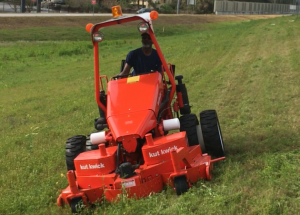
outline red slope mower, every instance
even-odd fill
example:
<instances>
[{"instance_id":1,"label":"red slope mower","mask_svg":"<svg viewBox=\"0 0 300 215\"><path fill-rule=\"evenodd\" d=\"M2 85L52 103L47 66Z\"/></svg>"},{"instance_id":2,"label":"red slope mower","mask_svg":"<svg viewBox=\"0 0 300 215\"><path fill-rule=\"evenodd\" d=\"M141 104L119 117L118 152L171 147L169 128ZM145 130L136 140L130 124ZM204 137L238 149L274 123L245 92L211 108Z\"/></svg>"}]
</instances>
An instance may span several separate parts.
<instances>
[{"instance_id":1,"label":"red slope mower","mask_svg":"<svg viewBox=\"0 0 300 215\"><path fill-rule=\"evenodd\" d=\"M213 163L220 160L225 159L223 142L216 110L205 110L200 113L200 124L196 115L191 113L191 108L189 104L187 91L181 75L175 76L175 66L167 63L164 57L154 34L152 22L158 15L157 11L129 16L123 16L120 6L112 7L113 18L97 24L87 24L86 29L91 35L94 52L95 99L104 117L98 119L95 126L99 132L92 133L89 137L81 135L73 136L66 141L66 155L68 187L62 191L57 200L59 207L67 203L71 208L72 212L76 212L80 203L87 206L105 199L109 201L115 201L119 195L126 192L128 197L142 198L152 193L160 192L166 184L172 186L178 195L188 191L189 187L200 179L210 180ZM138 27L139 33L148 32L162 62L162 73L155 71L137 76L113 77L108 81L107 77L99 74L99 45L103 38L101 28L135 21L139 21ZM143 96L138 99L134 95L142 91ZM107 88L105 92L103 82L106 82Z\"/></svg>"}]
</instances>

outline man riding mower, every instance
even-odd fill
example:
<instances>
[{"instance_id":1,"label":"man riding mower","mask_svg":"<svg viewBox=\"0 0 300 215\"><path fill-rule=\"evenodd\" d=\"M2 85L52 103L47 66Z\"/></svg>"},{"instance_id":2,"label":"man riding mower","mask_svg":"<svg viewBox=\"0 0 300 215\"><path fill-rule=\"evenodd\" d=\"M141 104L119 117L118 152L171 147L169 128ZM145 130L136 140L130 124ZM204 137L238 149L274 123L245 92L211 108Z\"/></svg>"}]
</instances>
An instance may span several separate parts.
<instances>
[{"instance_id":1,"label":"man riding mower","mask_svg":"<svg viewBox=\"0 0 300 215\"><path fill-rule=\"evenodd\" d=\"M155 37L152 22L158 15L157 11L129 16L122 16L121 7L117 6L112 8L114 18L97 24L88 24L86 30L90 33L94 49L95 99L102 112L103 127L99 126L98 132L93 133L88 137L81 135L73 136L66 141L66 151L67 175L69 186L61 192L57 200L57 205L69 204L73 212L77 212L77 206L81 203L88 206L105 199L109 201L117 200L119 195L126 192L128 197L143 198L154 192L160 192L165 185L172 186L178 195L188 191L191 186L200 179L210 180L213 163L220 160L225 159L223 140L216 110L205 110L199 114L200 124L196 114L191 113L191 107L189 103L187 90L183 81L183 76L179 75L175 76L175 66L167 63ZM135 21L139 21L138 28L139 34L147 33L151 39L161 63L162 68L145 73L136 70L134 74L117 75L109 80L105 75L99 75L99 50L104 37L100 29ZM103 81L106 81L107 89L104 89ZM121 72L125 69L122 65Z\"/></svg>"}]
</instances>

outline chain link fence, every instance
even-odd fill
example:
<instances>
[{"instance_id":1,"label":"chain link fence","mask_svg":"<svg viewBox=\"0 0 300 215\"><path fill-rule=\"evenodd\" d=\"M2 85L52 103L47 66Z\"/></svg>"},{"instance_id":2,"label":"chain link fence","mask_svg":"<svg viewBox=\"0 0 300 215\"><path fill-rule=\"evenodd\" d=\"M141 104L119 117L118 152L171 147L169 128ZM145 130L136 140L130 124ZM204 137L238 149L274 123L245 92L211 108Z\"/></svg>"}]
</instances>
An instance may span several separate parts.
<instances>
[{"instance_id":1,"label":"chain link fence","mask_svg":"<svg viewBox=\"0 0 300 215\"><path fill-rule=\"evenodd\" d=\"M299 6L298 2L300 0L294 2L294 4L280 4L272 3L259 3L249 2L229 1L225 1L215 0L214 5L214 10L215 14L219 15L226 14L297 14L299 10Z\"/></svg>"}]
</instances>

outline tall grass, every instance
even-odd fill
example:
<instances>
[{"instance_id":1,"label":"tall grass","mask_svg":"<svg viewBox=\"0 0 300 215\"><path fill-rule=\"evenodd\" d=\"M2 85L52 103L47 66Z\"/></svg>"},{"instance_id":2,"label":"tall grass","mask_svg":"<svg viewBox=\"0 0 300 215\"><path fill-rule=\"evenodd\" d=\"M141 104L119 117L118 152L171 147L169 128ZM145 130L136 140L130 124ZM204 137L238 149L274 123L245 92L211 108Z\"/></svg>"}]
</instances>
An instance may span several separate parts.
<instances>
[{"instance_id":1,"label":"tall grass","mask_svg":"<svg viewBox=\"0 0 300 215\"><path fill-rule=\"evenodd\" d=\"M171 26L164 30L158 25L156 32L164 55L168 62L176 65L176 74L182 74L188 90L192 111L197 114L202 110L217 109L223 134L227 156L226 160L215 164L212 181L200 181L187 193L179 197L170 189L138 201L125 199L117 204L104 203L93 210L84 210L84 214L252 214L300 214L300 149L299 123L300 119L299 102L300 29L299 22L294 16L265 20L204 25L196 24L189 28L182 26ZM62 41L57 40L57 35L41 34L35 39L20 42L14 37L3 37L0 47L0 132L1 136L0 155L0 214L69 214L69 208L61 209L56 207L56 199L62 189L67 186L64 152L65 140L69 137L78 134L86 135L94 131L93 120L99 115L94 98L93 61L93 52L89 35L81 29L72 29L71 34L65 34ZM128 51L140 45L140 37L134 32L129 34L127 28L119 28L117 32L104 28L106 38L100 49L101 73L110 77L119 73L120 60L125 58ZM22 29L22 35L35 31L40 33L48 29ZM9 30L1 30L0 35L9 34ZM122 40L116 35L122 35Z\"/></svg>"}]
</instances>

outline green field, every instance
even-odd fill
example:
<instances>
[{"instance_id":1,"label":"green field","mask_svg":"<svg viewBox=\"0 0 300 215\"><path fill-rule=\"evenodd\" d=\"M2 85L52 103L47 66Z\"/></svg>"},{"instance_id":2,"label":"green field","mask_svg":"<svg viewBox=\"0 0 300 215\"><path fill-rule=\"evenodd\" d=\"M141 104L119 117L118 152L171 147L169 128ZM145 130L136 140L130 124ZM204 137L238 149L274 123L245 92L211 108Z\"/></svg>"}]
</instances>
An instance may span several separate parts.
<instances>
[{"instance_id":1,"label":"green field","mask_svg":"<svg viewBox=\"0 0 300 215\"><path fill-rule=\"evenodd\" d=\"M162 192L137 201L124 198L117 204L104 203L93 210L84 210L82 214L175 214L218 214L222 215L245 214L257 215L300 214L300 84L300 21L294 16L287 16L272 19L210 24L168 25L159 24L155 26L156 35L167 62L176 64L176 74L182 74L188 90L192 111L198 115L202 110L217 109L222 130L227 159L215 164L212 181L200 181L185 194L179 197L169 188ZM56 200L61 190L67 186L64 145L68 137L79 134L87 135L94 131L93 122L99 115L94 95L93 58L92 42L82 26L69 28L57 27L22 28L18 30L0 29L0 133L1 137L0 154L0 214L70 214L70 208L61 209L56 206ZM140 46L140 39L135 26L128 25L124 27L118 26L117 30L104 29L105 39L100 47L100 72L110 77L119 74L121 59L124 59L128 51Z\"/></svg>"}]
</instances>

